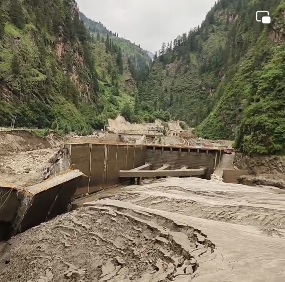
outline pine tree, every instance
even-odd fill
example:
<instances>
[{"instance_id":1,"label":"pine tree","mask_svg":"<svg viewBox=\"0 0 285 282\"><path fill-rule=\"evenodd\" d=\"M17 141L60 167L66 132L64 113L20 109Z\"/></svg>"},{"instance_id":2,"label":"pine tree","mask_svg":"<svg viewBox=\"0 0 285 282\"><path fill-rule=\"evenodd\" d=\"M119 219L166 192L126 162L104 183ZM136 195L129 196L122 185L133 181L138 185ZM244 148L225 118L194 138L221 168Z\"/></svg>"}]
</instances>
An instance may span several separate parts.
<instances>
[{"instance_id":1,"label":"pine tree","mask_svg":"<svg viewBox=\"0 0 285 282\"><path fill-rule=\"evenodd\" d=\"M93 88L92 86L94 93L98 93L99 91L99 84L98 80L97 75L93 75L92 80L92 84Z\"/></svg>"},{"instance_id":2,"label":"pine tree","mask_svg":"<svg viewBox=\"0 0 285 282\"><path fill-rule=\"evenodd\" d=\"M158 56L157 52L155 52L154 57L154 62L156 60Z\"/></svg>"},{"instance_id":3,"label":"pine tree","mask_svg":"<svg viewBox=\"0 0 285 282\"><path fill-rule=\"evenodd\" d=\"M164 55L166 52L166 44L167 43L163 42L160 52L160 56Z\"/></svg>"},{"instance_id":4,"label":"pine tree","mask_svg":"<svg viewBox=\"0 0 285 282\"><path fill-rule=\"evenodd\" d=\"M11 0L9 12L9 16L12 23L17 27L21 29L24 27L25 23L25 18L22 5L18 0Z\"/></svg>"},{"instance_id":5,"label":"pine tree","mask_svg":"<svg viewBox=\"0 0 285 282\"><path fill-rule=\"evenodd\" d=\"M109 52L111 51L111 42L108 34L107 33L107 37L105 41L106 51Z\"/></svg>"},{"instance_id":6,"label":"pine tree","mask_svg":"<svg viewBox=\"0 0 285 282\"><path fill-rule=\"evenodd\" d=\"M20 62L18 56L19 55L14 54L14 55L11 62L11 67L12 73L16 76L20 74Z\"/></svg>"},{"instance_id":7,"label":"pine tree","mask_svg":"<svg viewBox=\"0 0 285 282\"><path fill-rule=\"evenodd\" d=\"M133 111L129 103L125 103L121 111L121 114L127 121L132 122L133 120Z\"/></svg>"},{"instance_id":8,"label":"pine tree","mask_svg":"<svg viewBox=\"0 0 285 282\"><path fill-rule=\"evenodd\" d=\"M78 14L74 16L74 25L76 32L77 35L79 40L83 43L87 41L88 40L88 36L87 31L83 23L80 19Z\"/></svg>"},{"instance_id":9,"label":"pine tree","mask_svg":"<svg viewBox=\"0 0 285 282\"><path fill-rule=\"evenodd\" d=\"M0 16L1 14L0 19L0 38L1 40L4 36L5 32L5 21L6 21L4 12L0 4Z\"/></svg>"},{"instance_id":10,"label":"pine tree","mask_svg":"<svg viewBox=\"0 0 285 282\"><path fill-rule=\"evenodd\" d=\"M123 58L122 54L121 49L119 49L117 55L116 62L118 67L121 74L123 74Z\"/></svg>"},{"instance_id":11,"label":"pine tree","mask_svg":"<svg viewBox=\"0 0 285 282\"><path fill-rule=\"evenodd\" d=\"M140 103L138 94L135 94L135 99L134 110L134 114L137 115L139 114L140 107Z\"/></svg>"}]
</instances>

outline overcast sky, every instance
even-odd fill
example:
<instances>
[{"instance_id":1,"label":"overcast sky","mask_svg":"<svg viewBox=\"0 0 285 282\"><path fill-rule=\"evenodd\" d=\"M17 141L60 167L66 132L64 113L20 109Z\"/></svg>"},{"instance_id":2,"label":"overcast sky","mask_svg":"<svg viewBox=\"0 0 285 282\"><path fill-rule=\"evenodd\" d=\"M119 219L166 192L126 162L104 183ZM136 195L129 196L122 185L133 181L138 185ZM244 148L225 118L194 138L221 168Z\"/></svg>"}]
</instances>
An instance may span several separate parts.
<instances>
[{"instance_id":1,"label":"overcast sky","mask_svg":"<svg viewBox=\"0 0 285 282\"><path fill-rule=\"evenodd\" d=\"M120 36L138 44L143 48L154 53L160 48L163 42L169 42L181 34L188 31L192 28L201 24L207 13L214 4L216 0L96 0L77 0L80 10L88 17L96 21L101 21L107 28L113 32L118 32Z\"/></svg>"}]
</instances>

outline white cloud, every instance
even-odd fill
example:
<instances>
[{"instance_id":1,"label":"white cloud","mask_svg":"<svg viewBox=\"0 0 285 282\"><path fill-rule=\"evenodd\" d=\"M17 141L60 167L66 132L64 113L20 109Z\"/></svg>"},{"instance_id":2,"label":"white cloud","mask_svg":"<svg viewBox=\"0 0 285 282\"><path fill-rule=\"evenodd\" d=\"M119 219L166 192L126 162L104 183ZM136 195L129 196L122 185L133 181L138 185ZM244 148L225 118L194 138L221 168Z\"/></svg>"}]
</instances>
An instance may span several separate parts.
<instances>
[{"instance_id":1,"label":"white cloud","mask_svg":"<svg viewBox=\"0 0 285 282\"><path fill-rule=\"evenodd\" d=\"M153 52L157 50L161 47L162 42L169 42L181 34L201 24L207 13L214 4L216 0L99 0L95 2L94 0L77 0L80 10L88 17L96 21L100 21L110 30L114 32L118 32L120 36L126 38L135 43L140 44L143 48Z\"/></svg>"}]
</instances>

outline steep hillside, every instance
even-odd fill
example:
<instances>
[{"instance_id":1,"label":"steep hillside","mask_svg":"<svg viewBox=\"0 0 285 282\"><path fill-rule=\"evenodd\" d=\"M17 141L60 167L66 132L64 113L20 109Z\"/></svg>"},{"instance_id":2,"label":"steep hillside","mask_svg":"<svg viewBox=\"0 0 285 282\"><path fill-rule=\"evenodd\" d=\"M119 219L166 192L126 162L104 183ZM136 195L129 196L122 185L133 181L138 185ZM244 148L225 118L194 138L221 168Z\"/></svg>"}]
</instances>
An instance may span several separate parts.
<instances>
[{"instance_id":1,"label":"steep hillside","mask_svg":"<svg viewBox=\"0 0 285 282\"><path fill-rule=\"evenodd\" d=\"M148 73L151 61L146 51L108 31L102 24L91 21L92 27L96 26L96 35L88 31L82 22L79 10L74 0L56 0L52 2L29 0L2 0L0 6L0 126L5 126L50 128L67 132L74 131L82 134L91 132L95 128L102 128L109 117L114 117L121 112L129 119L134 118L133 110L137 86Z\"/></svg>"},{"instance_id":2,"label":"steep hillside","mask_svg":"<svg viewBox=\"0 0 285 282\"><path fill-rule=\"evenodd\" d=\"M120 114L130 121L135 121L140 120L140 116L135 111L134 106L138 91L138 87L145 79L148 75L152 64L152 60L147 52L138 46L110 31L100 23L94 21L87 18L84 14L80 13L80 17L83 21L86 27L90 32L92 39L92 53L96 62L96 69L100 83L101 103L102 111L98 118L99 123L104 124L109 117L113 118Z\"/></svg>"},{"instance_id":3,"label":"steep hillside","mask_svg":"<svg viewBox=\"0 0 285 282\"><path fill-rule=\"evenodd\" d=\"M162 112L166 115L187 121L191 126L198 126L197 131L201 136L209 138L236 138L236 147L245 153L275 153L280 152L284 149L285 137L284 104L285 100L284 65L284 35L285 0L275 0L238 1L228 0L219 0L208 14L201 26L182 35L167 45L163 44L148 79L140 88L138 102L141 106L142 111ZM267 26L256 22L254 13L259 10L270 10L273 23Z\"/></svg>"},{"instance_id":4,"label":"steep hillside","mask_svg":"<svg viewBox=\"0 0 285 282\"><path fill-rule=\"evenodd\" d=\"M135 96L137 92L137 85L129 70L127 60L125 60L119 47L115 45L110 41L109 37L105 39L104 37L96 36L91 44L92 48L92 54L96 61L96 72L98 76L99 83L100 103L99 102L100 113L97 120L99 124L104 125L108 118L115 118L118 114L123 113L125 107L133 108Z\"/></svg>"},{"instance_id":5,"label":"steep hillside","mask_svg":"<svg viewBox=\"0 0 285 282\"><path fill-rule=\"evenodd\" d=\"M232 79L218 90L222 97L212 112L206 120L200 125L198 129L204 136L215 137L236 137L236 148L246 153L250 154L255 153L266 154L285 153L285 83L284 79L285 75L285 46L284 42L285 36L285 1L278 1L282 3L272 10L273 20L272 25L264 28L254 45L251 45L246 55L242 59Z\"/></svg>"},{"instance_id":6,"label":"steep hillside","mask_svg":"<svg viewBox=\"0 0 285 282\"><path fill-rule=\"evenodd\" d=\"M127 68L131 73L132 77L136 80L137 84L140 84L147 76L149 72L150 67L152 63L152 60L150 52L143 50L140 46L135 44L128 40L119 36L118 34L111 31L106 28L102 23L91 20L82 13L80 13L80 17L83 21L86 27L93 35L95 39L102 38L106 41L107 39L121 51L126 60L127 60L128 64Z\"/></svg>"},{"instance_id":7,"label":"steep hillside","mask_svg":"<svg viewBox=\"0 0 285 282\"><path fill-rule=\"evenodd\" d=\"M98 33L108 35L113 35L113 33L109 30L100 22L96 22L88 18L81 12L79 12L79 15L81 19L84 23L87 29L91 31L90 32L94 33Z\"/></svg>"},{"instance_id":8,"label":"steep hillside","mask_svg":"<svg viewBox=\"0 0 285 282\"><path fill-rule=\"evenodd\" d=\"M94 122L86 118L85 111L89 110L96 115L96 104L98 99L99 87L89 42L89 35L79 18L77 4L72 0L57 0L52 3L41 0L26 0L22 1L16 0L1 0L0 43L0 125L7 126L14 122L16 126L21 126L60 129L67 131L72 130L80 132L86 132L90 130Z\"/></svg>"}]
</instances>

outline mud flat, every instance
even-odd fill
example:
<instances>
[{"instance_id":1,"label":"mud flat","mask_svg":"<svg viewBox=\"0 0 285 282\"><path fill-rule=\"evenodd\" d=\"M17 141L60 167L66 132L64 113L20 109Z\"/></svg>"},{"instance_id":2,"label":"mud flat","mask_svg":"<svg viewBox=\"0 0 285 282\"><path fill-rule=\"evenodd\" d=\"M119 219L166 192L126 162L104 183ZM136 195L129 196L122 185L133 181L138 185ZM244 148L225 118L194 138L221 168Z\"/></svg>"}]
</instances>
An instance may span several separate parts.
<instances>
[{"instance_id":1,"label":"mud flat","mask_svg":"<svg viewBox=\"0 0 285 282\"><path fill-rule=\"evenodd\" d=\"M138 186L131 186L120 189L106 198L85 203L77 209L16 236L10 240L10 246L1 258L0 271L0 281L34 281L139 281L239 281L285 281L285 193L280 189L268 187L251 187L192 178L172 178Z\"/></svg>"}]
</instances>

